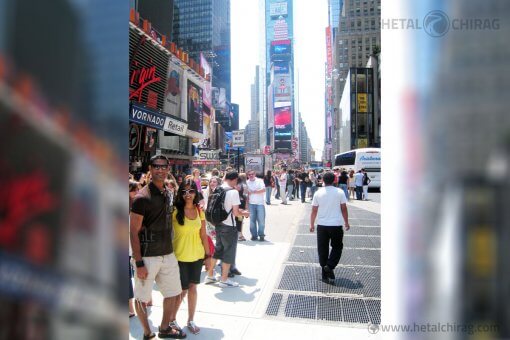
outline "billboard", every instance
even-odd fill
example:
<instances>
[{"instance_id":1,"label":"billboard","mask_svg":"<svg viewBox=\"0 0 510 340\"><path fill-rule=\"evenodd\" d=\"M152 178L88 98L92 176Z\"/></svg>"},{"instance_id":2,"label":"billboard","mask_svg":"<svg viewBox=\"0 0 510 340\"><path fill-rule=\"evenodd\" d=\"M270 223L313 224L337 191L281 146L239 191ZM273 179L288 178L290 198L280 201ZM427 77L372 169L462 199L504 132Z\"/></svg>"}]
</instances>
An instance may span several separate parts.
<instances>
[{"instance_id":1,"label":"billboard","mask_svg":"<svg viewBox=\"0 0 510 340\"><path fill-rule=\"evenodd\" d=\"M286 106L286 107L275 108L274 111L274 125L276 129L283 129L287 128L284 126L292 125L291 107L290 106Z\"/></svg>"},{"instance_id":2,"label":"billboard","mask_svg":"<svg viewBox=\"0 0 510 340\"><path fill-rule=\"evenodd\" d=\"M275 77L274 82L274 101L277 102L285 101L286 102L291 101L292 85L292 80L290 76L291 75L279 75Z\"/></svg>"},{"instance_id":3,"label":"billboard","mask_svg":"<svg viewBox=\"0 0 510 340\"><path fill-rule=\"evenodd\" d=\"M164 101L166 86L165 84L168 74L169 55L160 49L155 43L148 39L143 35L139 35L134 28L130 28L129 32L130 38L130 44L134 48L130 48L129 63L129 101L134 101L139 102L156 109L164 110Z\"/></svg>"},{"instance_id":4,"label":"billboard","mask_svg":"<svg viewBox=\"0 0 510 340\"><path fill-rule=\"evenodd\" d=\"M177 65L170 61L168 67L168 72L163 111L169 114L177 117L181 117L181 95L183 83L183 69Z\"/></svg>"},{"instance_id":5,"label":"billboard","mask_svg":"<svg viewBox=\"0 0 510 340\"><path fill-rule=\"evenodd\" d=\"M271 3L270 6L270 16L272 17L287 16L288 12L287 6L287 2L286 1L284 2Z\"/></svg>"},{"instance_id":6,"label":"billboard","mask_svg":"<svg viewBox=\"0 0 510 340\"><path fill-rule=\"evenodd\" d=\"M190 130L199 134L200 135L192 134L187 133L191 137L198 138L202 138L203 128L203 113L202 109L203 103L203 92L201 87L195 84L195 83L188 79L187 82L187 107L186 107L188 126L188 132Z\"/></svg>"},{"instance_id":7,"label":"billboard","mask_svg":"<svg viewBox=\"0 0 510 340\"><path fill-rule=\"evenodd\" d=\"M271 43L270 56L271 61L290 61L292 54L291 41L289 40L281 40L279 41L274 41Z\"/></svg>"},{"instance_id":8,"label":"billboard","mask_svg":"<svg viewBox=\"0 0 510 340\"><path fill-rule=\"evenodd\" d=\"M290 74L290 71L289 62L285 61L274 61L273 66L273 72L275 75L282 74Z\"/></svg>"},{"instance_id":9,"label":"billboard","mask_svg":"<svg viewBox=\"0 0 510 340\"><path fill-rule=\"evenodd\" d=\"M329 27L326 27L326 35L327 63L327 71L328 75L331 75L332 71L333 60L332 53L332 43L331 26L327 26Z\"/></svg>"}]
</instances>

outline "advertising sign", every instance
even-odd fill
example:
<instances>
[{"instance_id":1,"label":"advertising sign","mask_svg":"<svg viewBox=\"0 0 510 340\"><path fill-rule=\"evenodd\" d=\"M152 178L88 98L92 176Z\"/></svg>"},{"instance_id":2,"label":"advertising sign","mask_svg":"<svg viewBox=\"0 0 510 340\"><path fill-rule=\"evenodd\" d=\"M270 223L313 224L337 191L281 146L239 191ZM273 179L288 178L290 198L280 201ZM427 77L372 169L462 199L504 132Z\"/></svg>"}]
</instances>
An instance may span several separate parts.
<instances>
[{"instance_id":1,"label":"advertising sign","mask_svg":"<svg viewBox=\"0 0 510 340\"><path fill-rule=\"evenodd\" d=\"M290 40L282 40L280 41L274 41L271 43L270 56L272 61L280 60L281 61L289 61L292 53Z\"/></svg>"},{"instance_id":2,"label":"advertising sign","mask_svg":"<svg viewBox=\"0 0 510 340\"><path fill-rule=\"evenodd\" d=\"M152 128L150 127L146 127L145 130L145 134L144 151L148 152L152 152L155 151L156 147L155 143L156 141L157 129Z\"/></svg>"},{"instance_id":3,"label":"advertising sign","mask_svg":"<svg viewBox=\"0 0 510 340\"><path fill-rule=\"evenodd\" d=\"M274 75L283 74L289 74L290 72L289 63L284 61L276 61L273 64Z\"/></svg>"},{"instance_id":4,"label":"advertising sign","mask_svg":"<svg viewBox=\"0 0 510 340\"><path fill-rule=\"evenodd\" d=\"M151 127L157 129L167 131L179 135L184 136L186 135L187 125L186 123L163 115L159 113L137 104L132 104L130 112L129 121L139 124Z\"/></svg>"},{"instance_id":5,"label":"advertising sign","mask_svg":"<svg viewBox=\"0 0 510 340\"><path fill-rule=\"evenodd\" d=\"M197 132L201 135L199 136L192 135L188 133L189 137L200 138L203 131L203 113L202 109L203 103L203 94L202 88L197 85L188 79L187 84L187 112L188 130Z\"/></svg>"},{"instance_id":6,"label":"advertising sign","mask_svg":"<svg viewBox=\"0 0 510 340\"><path fill-rule=\"evenodd\" d=\"M195 165L219 165L220 163L220 150L199 150L197 155L193 161L194 166Z\"/></svg>"},{"instance_id":7,"label":"advertising sign","mask_svg":"<svg viewBox=\"0 0 510 340\"><path fill-rule=\"evenodd\" d=\"M236 130L232 132L233 137L233 141L232 145L234 148L237 147L244 147L244 136L245 130Z\"/></svg>"},{"instance_id":8,"label":"advertising sign","mask_svg":"<svg viewBox=\"0 0 510 340\"><path fill-rule=\"evenodd\" d=\"M285 19L281 16L280 16L278 20L274 23L274 35L273 40L284 40L289 39L289 32L288 25Z\"/></svg>"},{"instance_id":9,"label":"advertising sign","mask_svg":"<svg viewBox=\"0 0 510 340\"><path fill-rule=\"evenodd\" d=\"M264 156L262 155L246 155L245 158L245 170L246 172L251 171L255 171L255 173L259 175L263 175L264 173Z\"/></svg>"},{"instance_id":10,"label":"advertising sign","mask_svg":"<svg viewBox=\"0 0 510 340\"><path fill-rule=\"evenodd\" d=\"M134 48L130 48L129 63L129 100L147 104L159 110L164 110L165 84L168 74L169 55L163 51L153 42L144 35L139 35L136 29L130 28L129 33L130 43Z\"/></svg>"},{"instance_id":11,"label":"advertising sign","mask_svg":"<svg viewBox=\"0 0 510 340\"><path fill-rule=\"evenodd\" d=\"M332 43L331 26L327 26L329 27L326 27L326 38L327 58L327 71L328 75L331 75L332 73L333 58L332 55Z\"/></svg>"},{"instance_id":12,"label":"advertising sign","mask_svg":"<svg viewBox=\"0 0 510 340\"><path fill-rule=\"evenodd\" d=\"M285 140L281 141L275 140L274 145L275 150L282 149L286 149L290 150L291 148L291 141L289 140Z\"/></svg>"},{"instance_id":13,"label":"advertising sign","mask_svg":"<svg viewBox=\"0 0 510 340\"><path fill-rule=\"evenodd\" d=\"M168 73L164 104L163 112L164 112L177 117L181 117L181 96L183 81L183 69L176 65L170 60L168 67Z\"/></svg>"},{"instance_id":14,"label":"advertising sign","mask_svg":"<svg viewBox=\"0 0 510 340\"><path fill-rule=\"evenodd\" d=\"M288 101L292 100L291 99L291 92L292 94L291 87L292 81L290 76L288 75L279 75L275 77L274 88L274 98L275 102Z\"/></svg>"},{"instance_id":15,"label":"advertising sign","mask_svg":"<svg viewBox=\"0 0 510 340\"><path fill-rule=\"evenodd\" d=\"M274 123L275 129L287 129L290 124L291 129L292 121L291 109L290 105L285 107L275 108L274 111Z\"/></svg>"},{"instance_id":16,"label":"advertising sign","mask_svg":"<svg viewBox=\"0 0 510 340\"><path fill-rule=\"evenodd\" d=\"M357 111L361 113L367 113L368 111L368 105L367 94L365 93L358 93L357 96Z\"/></svg>"},{"instance_id":17,"label":"advertising sign","mask_svg":"<svg viewBox=\"0 0 510 340\"><path fill-rule=\"evenodd\" d=\"M272 17L287 16L287 2L278 2L276 3L271 3L270 6L270 16Z\"/></svg>"}]
</instances>

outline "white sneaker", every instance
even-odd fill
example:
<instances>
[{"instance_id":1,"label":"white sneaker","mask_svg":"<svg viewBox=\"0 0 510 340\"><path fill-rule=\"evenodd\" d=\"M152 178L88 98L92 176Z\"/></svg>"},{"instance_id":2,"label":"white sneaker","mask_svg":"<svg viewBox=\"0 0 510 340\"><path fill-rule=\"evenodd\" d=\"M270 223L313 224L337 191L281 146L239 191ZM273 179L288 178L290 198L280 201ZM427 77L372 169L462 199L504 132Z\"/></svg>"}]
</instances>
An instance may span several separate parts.
<instances>
[{"instance_id":1,"label":"white sneaker","mask_svg":"<svg viewBox=\"0 0 510 340\"><path fill-rule=\"evenodd\" d=\"M219 286L223 288L238 287L239 285L240 284L236 282L229 279L226 280L228 281L222 282L224 281L220 281Z\"/></svg>"},{"instance_id":2,"label":"white sneaker","mask_svg":"<svg viewBox=\"0 0 510 340\"><path fill-rule=\"evenodd\" d=\"M205 284L210 284L218 282L218 279L214 277L212 277L206 276L205 280Z\"/></svg>"}]
</instances>

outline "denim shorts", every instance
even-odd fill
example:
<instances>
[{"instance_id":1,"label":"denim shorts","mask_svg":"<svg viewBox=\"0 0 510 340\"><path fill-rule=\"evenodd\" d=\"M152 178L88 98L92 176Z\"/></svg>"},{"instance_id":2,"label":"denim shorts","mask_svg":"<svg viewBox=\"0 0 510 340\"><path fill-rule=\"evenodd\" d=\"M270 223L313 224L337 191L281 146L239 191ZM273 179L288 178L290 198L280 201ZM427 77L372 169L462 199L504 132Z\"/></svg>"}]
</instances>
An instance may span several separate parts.
<instances>
[{"instance_id":1,"label":"denim shorts","mask_svg":"<svg viewBox=\"0 0 510 340\"><path fill-rule=\"evenodd\" d=\"M217 226L216 227L216 244L214 253L213 257L216 259L221 259L224 263L231 264L235 263L236 250L238 237L238 233L237 228L232 226L222 224Z\"/></svg>"}]
</instances>

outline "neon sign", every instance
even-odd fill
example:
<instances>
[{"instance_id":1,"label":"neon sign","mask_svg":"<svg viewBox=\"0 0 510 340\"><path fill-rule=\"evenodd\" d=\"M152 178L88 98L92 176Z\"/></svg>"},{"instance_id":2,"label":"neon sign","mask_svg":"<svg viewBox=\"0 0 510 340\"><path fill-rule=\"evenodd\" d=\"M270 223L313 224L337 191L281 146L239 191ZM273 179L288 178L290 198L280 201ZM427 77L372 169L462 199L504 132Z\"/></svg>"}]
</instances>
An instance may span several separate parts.
<instances>
[{"instance_id":1,"label":"neon sign","mask_svg":"<svg viewBox=\"0 0 510 340\"><path fill-rule=\"evenodd\" d=\"M150 67L143 67L139 69L135 69L132 73L130 80L130 86L134 87L134 86L138 85L138 89L134 91L130 94L129 99L130 100L136 97L138 97L137 99L140 103L143 90L150 85L157 82L161 81L161 77L157 76L156 72L157 70L156 66L152 66ZM135 65L138 64L135 60Z\"/></svg>"}]
</instances>

